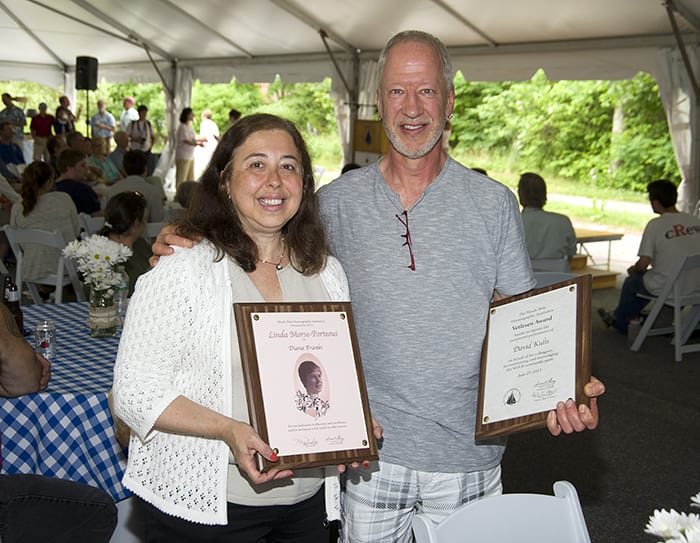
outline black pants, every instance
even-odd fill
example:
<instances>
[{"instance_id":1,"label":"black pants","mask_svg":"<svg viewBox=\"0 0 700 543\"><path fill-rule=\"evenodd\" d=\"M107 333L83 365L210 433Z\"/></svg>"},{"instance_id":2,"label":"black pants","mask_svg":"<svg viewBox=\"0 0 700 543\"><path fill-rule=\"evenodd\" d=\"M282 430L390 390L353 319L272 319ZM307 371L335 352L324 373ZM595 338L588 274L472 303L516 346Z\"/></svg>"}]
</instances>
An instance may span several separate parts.
<instances>
[{"instance_id":1,"label":"black pants","mask_svg":"<svg viewBox=\"0 0 700 543\"><path fill-rule=\"evenodd\" d=\"M117 523L117 510L113 500L106 492L90 486L70 481L35 475L1 475L0 480L0 540L4 543L73 543L77 542L94 543L109 542Z\"/></svg>"},{"instance_id":2,"label":"black pants","mask_svg":"<svg viewBox=\"0 0 700 543\"><path fill-rule=\"evenodd\" d=\"M263 506L246 506L228 503L228 526L213 526L194 523L168 515L149 504L141 500L144 513L146 543L187 543L191 542L224 543L329 543L329 532L325 524L324 492L322 487L315 495L308 499L293 505Z\"/></svg>"}]
</instances>

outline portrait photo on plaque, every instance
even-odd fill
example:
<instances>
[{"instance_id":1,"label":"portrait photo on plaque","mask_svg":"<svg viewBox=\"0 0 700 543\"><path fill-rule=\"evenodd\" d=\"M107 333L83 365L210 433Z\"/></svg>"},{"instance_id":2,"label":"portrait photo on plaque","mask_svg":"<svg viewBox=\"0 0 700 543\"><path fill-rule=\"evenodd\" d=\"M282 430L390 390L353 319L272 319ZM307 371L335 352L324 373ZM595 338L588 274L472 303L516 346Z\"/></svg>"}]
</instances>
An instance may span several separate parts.
<instances>
[{"instance_id":1,"label":"portrait photo on plaque","mask_svg":"<svg viewBox=\"0 0 700 543\"><path fill-rule=\"evenodd\" d=\"M476 430L476 437L480 440L546 426L547 413L556 408L557 402L572 398L578 404L591 402L582 389L591 377L591 275L583 275L491 303L482 355Z\"/></svg>"},{"instance_id":2,"label":"portrait photo on plaque","mask_svg":"<svg viewBox=\"0 0 700 543\"><path fill-rule=\"evenodd\" d=\"M280 462L271 462L258 455L259 467L263 470L273 467L294 468L341 464L378 458L352 313L350 302L307 302L303 303L236 303L234 307L251 424L260 435L276 452Z\"/></svg>"}]
</instances>

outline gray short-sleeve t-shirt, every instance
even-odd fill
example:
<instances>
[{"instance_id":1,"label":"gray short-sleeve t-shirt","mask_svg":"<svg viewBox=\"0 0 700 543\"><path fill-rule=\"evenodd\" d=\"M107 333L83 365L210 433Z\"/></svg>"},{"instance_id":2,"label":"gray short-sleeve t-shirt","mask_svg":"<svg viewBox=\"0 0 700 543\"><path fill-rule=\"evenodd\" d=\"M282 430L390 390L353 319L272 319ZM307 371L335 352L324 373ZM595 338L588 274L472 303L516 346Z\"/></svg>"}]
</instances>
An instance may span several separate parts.
<instances>
[{"instance_id":1,"label":"gray short-sleeve t-shirt","mask_svg":"<svg viewBox=\"0 0 700 543\"><path fill-rule=\"evenodd\" d=\"M409 269L410 255L406 240L405 216L398 196L388 188L377 163L348 173L318 191L333 253L341 261L348 278L372 413L384 427L384 438L380 451L381 459L421 471L462 472L491 468L499 463L503 449L501 440L476 445L474 435L480 355L485 329L488 305L495 289L504 294L524 293L535 285L523 239L522 225L516 199L508 187L475 173L449 158L439 175L407 213L416 271Z\"/></svg>"}]
</instances>

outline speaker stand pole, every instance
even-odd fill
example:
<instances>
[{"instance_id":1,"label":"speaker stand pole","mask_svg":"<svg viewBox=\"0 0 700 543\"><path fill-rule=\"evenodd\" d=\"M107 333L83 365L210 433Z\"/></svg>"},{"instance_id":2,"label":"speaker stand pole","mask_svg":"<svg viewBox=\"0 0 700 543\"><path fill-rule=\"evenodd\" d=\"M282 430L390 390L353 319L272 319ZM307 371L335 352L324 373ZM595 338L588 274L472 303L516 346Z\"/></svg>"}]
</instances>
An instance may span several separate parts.
<instances>
[{"instance_id":1,"label":"speaker stand pole","mask_svg":"<svg viewBox=\"0 0 700 543\"><path fill-rule=\"evenodd\" d=\"M91 136L91 121L89 105L89 89L85 90L86 112L86 120L85 120L87 128L87 137L90 138Z\"/></svg>"}]
</instances>

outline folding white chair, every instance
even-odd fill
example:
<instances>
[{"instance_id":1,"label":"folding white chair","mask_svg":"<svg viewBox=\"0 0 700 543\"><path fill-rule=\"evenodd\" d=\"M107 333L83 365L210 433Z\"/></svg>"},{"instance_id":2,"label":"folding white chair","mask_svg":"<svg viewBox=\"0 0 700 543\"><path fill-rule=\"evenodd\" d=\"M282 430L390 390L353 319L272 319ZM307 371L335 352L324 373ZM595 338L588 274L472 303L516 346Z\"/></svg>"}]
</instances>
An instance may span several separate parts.
<instances>
[{"instance_id":1,"label":"folding white chair","mask_svg":"<svg viewBox=\"0 0 700 543\"><path fill-rule=\"evenodd\" d=\"M104 217L95 217L83 212L79 214L79 221L82 228L88 236L95 234L101 230L104 225L105 220Z\"/></svg>"},{"instance_id":2,"label":"folding white chair","mask_svg":"<svg viewBox=\"0 0 700 543\"><path fill-rule=\"evenodd\" d=\"M568 273L570 270L569 258L565 257L563 258L552 258L530 259L532 269L536 272L563 272Z\"/></svg>"},{"instance_id":3,"label":"folding white chair","mask_svg":"<svg viewBox=\"0 0 700 543\"><path fill-rule=\"evenodd\" d=\"M700 274L700 254L695 254L678 259L658 297L638 294L642 298L648 299L654 302L650 311L630 349L635 352L640 349L647 336L659 335L673 333L673 341L676 361L680 362L684 353L700 351L700 343L687 344L688 340L700 321L700 282L698 278ZM653 327L661 310L665 306L673 307L673 327Z\"/></svg>"},{"instance_id":4,"label":"folding white chair","mask_svg":"<svg viewBox=\"0 0 700 543\"><path fill-rule=\"evenodd\" d=\"M31 229L19 228L6 225L4 230L16 259L16 273L15 282L21 289L22 279L22 264L24 251L23 244L32 244L41 245L55 249L60 253L57 262L56 273L29 282L25 281L35 304L43 303L36 285L38 284L55 286L55 303L61 304L63 287L67 285L72 285L78 301L85 301L83 286L79 279L77 272L71 261L63 256L62 250L67 244L61 232L57 231L48 231L37 229Z\"/></svg>"},{"instance_id":5,"label":"folding white chair","mask_svg":"<svg viewBox=\"0 0 700 543\"><path fill-rule=\"evenodd\" d=\"M501 543L590 543L590 538L575 487L567 481L556 481L553 486L555 495L533 494L506 494L488 497L467 503L438 524L433 523L425 513L415 514L412 525L416 543L453 543L476 542Z\"/></svg>"}]
</instances>

